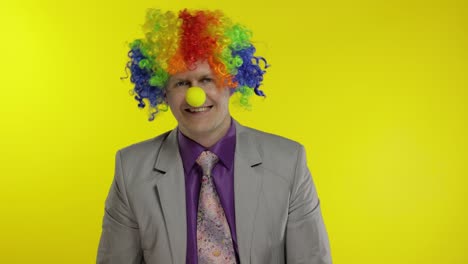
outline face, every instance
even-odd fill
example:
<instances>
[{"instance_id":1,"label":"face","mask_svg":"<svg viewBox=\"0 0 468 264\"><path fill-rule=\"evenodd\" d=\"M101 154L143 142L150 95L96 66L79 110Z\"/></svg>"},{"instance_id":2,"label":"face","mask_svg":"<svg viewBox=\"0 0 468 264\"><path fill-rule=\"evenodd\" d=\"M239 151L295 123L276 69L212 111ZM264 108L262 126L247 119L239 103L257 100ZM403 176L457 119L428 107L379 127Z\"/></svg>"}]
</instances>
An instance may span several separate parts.
<instances>
[{"instance_id":1,"label":"face","mask_svg":"<svg viewBox=\"0 0 468 264\"><path fill-rule=\"evenodd\" d=\"M166 100L174 116L178 122L179 129L187 136L192 138L223 136L230 126L229 100L230 92L228 88L218 89L216 82L216 76L211 69L207 62L198 62L195 69L175 74L169 78L166 88ZM191 107L186 101L185 97L187 89L193 86L197 86L202 88L206 94L206 102L200 107Z\"/></svg>"}]
</instances>

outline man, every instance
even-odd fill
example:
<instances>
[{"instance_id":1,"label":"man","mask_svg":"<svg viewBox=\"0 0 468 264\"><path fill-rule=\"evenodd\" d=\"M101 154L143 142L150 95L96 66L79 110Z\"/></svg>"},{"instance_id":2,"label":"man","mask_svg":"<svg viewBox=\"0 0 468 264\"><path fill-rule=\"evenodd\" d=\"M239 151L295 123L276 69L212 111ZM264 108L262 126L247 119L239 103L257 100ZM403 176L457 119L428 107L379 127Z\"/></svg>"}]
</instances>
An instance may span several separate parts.
<instances>
[{"instance_id":1,"label":"man","mask_svg":"<svg viewBox=\"0 0 468 264\"><path fill-rule=\"evenodd\" d=\"M154 138L123 148L117 152L115 174L106 202L97 262L101 264L172 263L250 263L255 264L290 263L331 264L329 242L321 214L318 196L306 163L304 149L300 144L284 138L242 126L231 117L228 106L229 99L234 89L264 94L258 90L264 71L260 70L258 57L253 57L253 47L248 38L229 38L235 29L238 35L246 32L244 28L232 23L219 12L182 10L177 17L171 12L163 13L157 10L149 10L145 26L147 39L138 41L132 45L130 68L135 85L136 99L144 106L143 99L147 99L156 114L161 108L160 104L168 105L178 123L177 128ZM229 49L231 58L219 59L224 49ZM196 99L188 95L198 89ZM161 39L169 40L164 47L161 43ZM167 36L177 31L177 37ZM217 31L220 27L225 27L225 31Z\"/></svg>"}]
</instances>

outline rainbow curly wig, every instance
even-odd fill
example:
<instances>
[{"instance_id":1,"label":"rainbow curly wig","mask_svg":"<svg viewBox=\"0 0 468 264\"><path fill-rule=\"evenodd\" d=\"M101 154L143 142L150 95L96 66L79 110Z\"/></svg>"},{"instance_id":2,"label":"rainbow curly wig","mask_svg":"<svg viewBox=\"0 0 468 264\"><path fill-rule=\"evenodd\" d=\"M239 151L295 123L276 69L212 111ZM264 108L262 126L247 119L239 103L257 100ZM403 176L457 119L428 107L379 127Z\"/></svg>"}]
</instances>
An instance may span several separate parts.
<instances>
[{"instance_id":1,"label":"rainbow curly wig","mask_svg":"<svg viewBox=\"0 0 468 264\"><path fill-rule=\"evenodd\" d=\"M138 107L143 108L149 103L149 121L152 121L159 111L165 111L169 108L165 102L165 85L170 76L176 73L192 69L197 61L207 61L217 78L218 87L227 88L240 93L240 104L249 107L249 97L254 94L261 96L266 96L259 88L263 79L265 69L269 66L264 58L255 56L255 48L250 40L252 33L242 25L233 22L220 11L213 11L201 10L191 11L186 9L181 11L177 14L171 11L164 12L156 9L148 9L143 27L145 38L137 39L131 43L128 55L130 59L126 66L131 72L131 82L135 85L131 93L138 102Z\"/></svg>"}]
</instances>

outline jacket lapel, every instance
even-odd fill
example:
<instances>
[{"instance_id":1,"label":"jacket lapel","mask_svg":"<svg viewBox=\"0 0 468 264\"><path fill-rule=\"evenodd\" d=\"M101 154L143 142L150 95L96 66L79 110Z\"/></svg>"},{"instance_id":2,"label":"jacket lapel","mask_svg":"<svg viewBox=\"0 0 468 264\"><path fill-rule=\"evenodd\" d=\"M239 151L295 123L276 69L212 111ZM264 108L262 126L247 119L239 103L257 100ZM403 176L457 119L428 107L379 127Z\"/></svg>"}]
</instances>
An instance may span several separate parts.
<instances>
[{"instance_id":1,"label":"jacket lapel","mask_svg":"<svg viewBox=\"0 0 468 264\"><path fill-rule=\"evenodd\" d=\"M177 130L173 129L168 135L166 139L162 144L155 163L154 167L159 173L156 183L159 197L167 229L173 263L185 263L186 259L186 236L187 232L186 221L185 181L182 162L178 148L177 135Z\"/></svg>"},{"instance_id":2,"label":"jacket lapel","mask_svg":"<svg viewBox=\"0 0 468 264\"><path fill-rule=\"evenodd\" d=\"M253 167L262 163L262 160L257 148L254 140L249 132L246 128L234 121L236 128L236 143L234 173L235 210L237 241L240 260L241 263L250 263L250 261L255 213L257 210L258 202L261 186L261 175L255 172Z\"/></svg>"}]
</instances>

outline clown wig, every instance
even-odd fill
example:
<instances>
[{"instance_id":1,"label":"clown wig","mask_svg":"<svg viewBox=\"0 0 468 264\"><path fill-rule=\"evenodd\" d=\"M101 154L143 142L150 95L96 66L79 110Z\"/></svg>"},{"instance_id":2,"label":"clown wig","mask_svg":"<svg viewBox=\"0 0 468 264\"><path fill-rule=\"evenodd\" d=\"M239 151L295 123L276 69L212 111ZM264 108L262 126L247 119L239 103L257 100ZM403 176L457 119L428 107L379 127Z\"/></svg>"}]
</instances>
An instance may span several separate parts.
<instances>
[{"instance_id":1,"label":"clown wig","mask_svg":"<svg viewBox=\"0 0 468 264\"><path fill-rule=\"evenodd\" d=\"M144 38L135 40L131 43L128 55L130 59L126 66L131 72L131 82L135 85L131 93L138 102L138 107L143 108L149 103L149 121L152 121L159 111L166 111L168 107L165 101L165 85L170 76L179 72L193 69L196 61L207 61L216 76L218 85L222 90L227 88L240 93L240 104L247 107L249 106L248 98L254 93L259 96L266 96L259 88L268 65L265 58L254 56L255 48L250 40L252 33L242 25L234 23L220 11L210 11L202 10L198 11L182 10L177 14L170 11L165 12L155 9L148 9L146 16L146 20L143 26Z\"/></svg>"}]
</instances>

